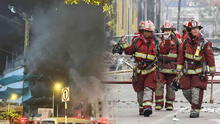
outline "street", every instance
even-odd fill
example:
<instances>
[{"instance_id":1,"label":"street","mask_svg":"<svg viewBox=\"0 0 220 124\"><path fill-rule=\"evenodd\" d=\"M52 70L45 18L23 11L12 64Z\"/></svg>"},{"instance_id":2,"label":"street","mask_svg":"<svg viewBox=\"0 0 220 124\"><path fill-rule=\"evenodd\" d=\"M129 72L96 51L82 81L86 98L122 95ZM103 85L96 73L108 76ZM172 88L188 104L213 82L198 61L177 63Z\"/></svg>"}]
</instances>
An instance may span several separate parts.
<instances>
[{"instance_id":1,"label":"street","mask_svg":"<svg viewBox=\"0 0 220 124\"><path fill-rule=\"evenodd\" d=\"M156 111L154 110L152 116L148 117L139 116L138 109L138 105L136 101L136 95L132 88L132 86L128 84L110 84L106 86L109 92L107 93L107 97L108 101L112 101L114 103L111 105L107 105L108 107L106 108L107 112L111 112L105 115L108 115L106 116L112 115L112 119L115 124L169 124L192 124L196 122L200 123L201 124L220 124L220 98L220 85L215 83L214 88L214 104L210 104L209 102L210 96L210 85L208 85L208 87L206 91L205 91L203 107L200 114L200 118L193 119L189 117L190 105L183 96L181 91L176 92L176 99L174 104L175 110L170 112L171 111L166 111L165 109L161 111ZM177 120L173 117L176 115ZM109 109L113 109L114 110L109 110Z\"/></svg>"},{"instance_id":2,"label":"street","mask_svg":"<svg viewBox=\"0 0 220 124\"><path fill-rule=\"evenodd\" d=\"M176 99L174 103L174 111L167 111L164 109L161 111L156 111L154 110L152 116L148 117L139 116L136 94L133 89L131 84L106 84L106 88L105 93L106 103L104 107L104 115L110 119L115 124L146 124L146 122L153 124L164 124L165 121L168 124L192 124L196 122L203 124L220 124L220 84L213 84L214 90L213 92L214 96L214 104L209 104L210 98L210 90L211 85L209 83L204 93L204 98L202 107L203 107L200 114L200 118L193 119L189 117L190 108L190 104L186 100L183 95L181 90L176 92ZM128 81L132 75L132 73L107 73L104 78L108 81ZM220 72L220 65L216 63L217 72ZM215 56L215 61L219 61L220 56ZM220 76L215 76L213 80L219 80ZM173 117L176 116L177 120Z\"/></svg>"},{"instance_id":3,"label":"street","mask_svg":"<svg viewBox=\"0 0 220 124\"><path fill-rule=\"evenodd\" d=\"M220 124L220 15L220 0L45 0L1 0L0 7L0 124L38 124L161 124L191 124L196 122L202 124ZM175 85L183 75L187 77L181 83L181 88L190 89L187 96L194 103L192 111L181 90L177 91L175 101L173 90L169 87L166 104L166 108L174 111L161 110L157 112L154 108L160 109L163 103L162 86L157 86L156 82L171 82ZM202 100L202 88L206 87L205 80L208 75L209 77L207 89L204 94L203 102L199 118L199 111ZM145 91L139 93L139 105L137 101L137 95L132 86L133 78L135 91ZM143 113L146 117L139 115L139 106L144 108ZM156 98L152 98L152 88L157 91ZM213 99L214 95L214 104L210 103Z\"/></svg>"}]
</instances>

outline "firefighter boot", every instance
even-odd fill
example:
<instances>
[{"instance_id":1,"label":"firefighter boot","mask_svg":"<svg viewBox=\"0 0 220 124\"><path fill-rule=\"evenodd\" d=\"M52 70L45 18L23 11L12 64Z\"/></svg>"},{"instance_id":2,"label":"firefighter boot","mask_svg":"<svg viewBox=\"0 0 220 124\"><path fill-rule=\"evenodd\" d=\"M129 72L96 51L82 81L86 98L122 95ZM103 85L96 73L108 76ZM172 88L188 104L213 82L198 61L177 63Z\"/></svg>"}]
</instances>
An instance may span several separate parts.
<instances>
[{"instance_id":1,"label":"firefighter boot","mask_svg":"<svg viewBox=\"0 0 220 124\"><path fill-rule=\"evenodd\" d=\"M167 99L165 106L166 110L169 111L173 111L174 107L173 109L173 101L170 100L169 102Z\"/></svg>"},{"instance_id":2,"label":"firefighter boot","mask_svg":"<svg viewBox=\"0 0 220 124\"><path fill-rule=\"evenodd\" d=\"M166 109L168 111L173 111L173 106L167 106Z\"/></svg>"},{"instance_id":3,"label":"firefighter boot","mask_svg":"<svg viewBox=\"0 0 220 124\"><path fill-rule=\"evenodd\" d=\"M151 88L145 87L144 92L143 100L144 98L143 102L144 112L144 116L147 117L151 115L152 113L152 103L153 99L152 101L153 95L153 90Z\"/></svg>"},{"instance_id":4,"label":"firefighter boot","mask_svg":"<svg viewBox=\"0 0 220 124\"><path fill-rule=\"evenodd\" d=\"M144 110L144 117L149 117L152 113L152 109L151 108L147 108L145 109Z\"/></svg>"},{"instance_id":5,"label":"firefighter boot","mask_svg":"<svg viewBox=\"0 0 220 124\"><path fill-rule=\"evenodd\" d=\"M144 111L143 106L139 106L139 115L144 115Z\"/></svg>"},{"instance_id":6,"label":"firefighter boot","mask_svg":"<svg viewBox=\"0 0 220 124\"><path fill-rule=\"evenodd\" d=\"M199 111L195 110L191 110L190 113L190 118L199 118Z\"/></svg>"},{"instance_id":7,"label":"firefighter boot","mask_svg":"<svg viewBox=\"0 0 220 124\"><path fill-rule=\"evenodd\" d=\"M163 107L163 105L156 104L155 109L156 110L161 110Z\"/></svg>"}]
</instances>

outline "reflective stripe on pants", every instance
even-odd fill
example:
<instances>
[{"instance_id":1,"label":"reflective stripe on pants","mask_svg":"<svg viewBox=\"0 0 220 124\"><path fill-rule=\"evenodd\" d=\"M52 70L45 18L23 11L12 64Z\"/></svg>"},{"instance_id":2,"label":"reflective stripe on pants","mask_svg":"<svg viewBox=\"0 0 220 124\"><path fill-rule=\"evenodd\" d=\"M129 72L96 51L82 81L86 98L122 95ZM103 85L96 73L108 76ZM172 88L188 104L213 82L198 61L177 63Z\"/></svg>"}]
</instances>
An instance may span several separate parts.
<instances>
[{"instance_id":1,"label":"reflective stripe on pants","mask_svg":"<svg viewBox=\"0 0 220 124\"><path fill-rule=\"evenodd\" d=\"M153 96L153 90L151 88L145 87L144 91L143 100L143 107L146 108L152 108L152 104L153 98L152 100Z\"/></svg>"}]
</instances>

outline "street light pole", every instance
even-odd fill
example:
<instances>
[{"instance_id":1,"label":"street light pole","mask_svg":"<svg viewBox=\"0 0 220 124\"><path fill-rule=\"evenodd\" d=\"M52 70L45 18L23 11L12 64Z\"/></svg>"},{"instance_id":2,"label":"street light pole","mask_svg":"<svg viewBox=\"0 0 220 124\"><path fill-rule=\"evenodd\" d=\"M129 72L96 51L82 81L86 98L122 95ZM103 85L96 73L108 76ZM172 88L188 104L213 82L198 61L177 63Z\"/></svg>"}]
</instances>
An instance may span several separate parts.
<instances>
[{"instance_id":1,"label":"street light pole","mask_svg":"<svg viewBox=\"0 0 220 124\"><path fill-rule=\"evenodd\" d=\"M14 7L15 6L8 5L8 9L10 9L12 13L16 13L20 16L22 17L22 18L25 22L25 27L24 42L24 61L26 59L27 49L29 45L29 35L30 25L29 18L26 13L19 9Z\"/></svg>"},{"instance_id":2,"label":"street light pole","mask_svg":"<svg viewBox=\"0 0 220 124\"><path fill-rule=\"evenodd\" d=\"M54 96L55 98L54 94L54 90L53 90L52 103L52 107L53 111L51 112L53 112L52 116L54 117L54 108L55 100Z\"/></svg>"},{"instance_id":3,"label":"street light pole","mask_svg":"<svg viewBox=\"0 0 220 124\"><path fill-rule=\"evenodd\" d=\"M15 6L8 5L8 9L13 13L17 13L18 15L22 17L22 18L25 22L25 27L24 42L24 48L23 53L24 51L23 55L24 53L24 65L25 65L27 56L27 50L29 46L29 38L30 24L29 19L26 13L19 9L14 7ZM22 96L21 100L23 101L21 101L23 105L23 112L22 114L24 115L24 104L23 104L24 98L23 100L24 92L24 83L23 81L22 88ZM26 67L24 66L24 76L26 72Z\"/></svg>"},{"instance_id":4,"label":"street light pole","mask_svg":"<svg viewBox=\"0 0 220 124\"><path fill-rule=\"evenodd\" d=\"M168 15L169 11L168 6L169 8L168 2L166 2L166 20L168 20Z\"/></svg>"},{"instance_id":5,"label":"street light pole","mask_svg":"<svg viewBox=\"0 0 220 124\"><path fill-rule=\"evenodd\" d=\"M25 25L25 33L24 46L24 58L26 62L27 50L29 46L29 37L30 25L28 17L27 18L26 13L24 17Z\"/></svg>"},{"instance_id":6,"label":"street light pole","mask_svg":"<svg viewBox=\"0 0 220 124\"><path fill-rule=\"evenodd\" d=\"M59 92L61 90L62 86L63 83L59 82L55 82L52 90L53 94L52 99L52 105L53 113L52 115L54 118L55 114L55 91ZM58 118L58 102L57 104L57 113L56 114Z\"/></svg>"},{"instance_id":7,"label":"street light pole","mask_svg":"<svg viewBox=\"0 0 220 124\"><path fill-rule=\"evenodd\" d=\"M8 103L8 112L10 112L10 103Z\"/></svg>"},{"instance_id":8,"label":"street light pole","mask_svg":"<svg viewBox=\"0 0 220 124\"><path fill-rule=\"evenodd\" d=\"M59 117L59 107L57 102L57 110L56 117Z\"/></svg>"}]
</instances>

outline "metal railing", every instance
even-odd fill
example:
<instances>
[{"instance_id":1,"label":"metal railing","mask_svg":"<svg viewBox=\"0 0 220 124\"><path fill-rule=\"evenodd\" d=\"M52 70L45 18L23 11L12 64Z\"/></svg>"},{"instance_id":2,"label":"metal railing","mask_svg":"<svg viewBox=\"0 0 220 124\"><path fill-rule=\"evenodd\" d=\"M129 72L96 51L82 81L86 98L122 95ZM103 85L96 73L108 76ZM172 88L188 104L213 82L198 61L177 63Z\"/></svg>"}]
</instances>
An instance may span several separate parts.
<instances>
[{"instance_id":1,"label":"metal railing","mask_svg":"<svg viewBox=\"0 0 220 124\"><path fill-rule=\"evenodd\" d=\"M131 80L121 81L115 81L111 80L113 81L101 81L105 84L132 84L132 81ZM217 80L213 80L213 83L216 84L220 84L220 80L218 78ZM215 75L216 76L220 76L220 72L216 72ZM208 80L208 83L211 83L211 80ZM116 73L117 73L117 72L116 71ZM122 71L122 73L123 73L123 72Z\"/></svg>"}]
</instances>

